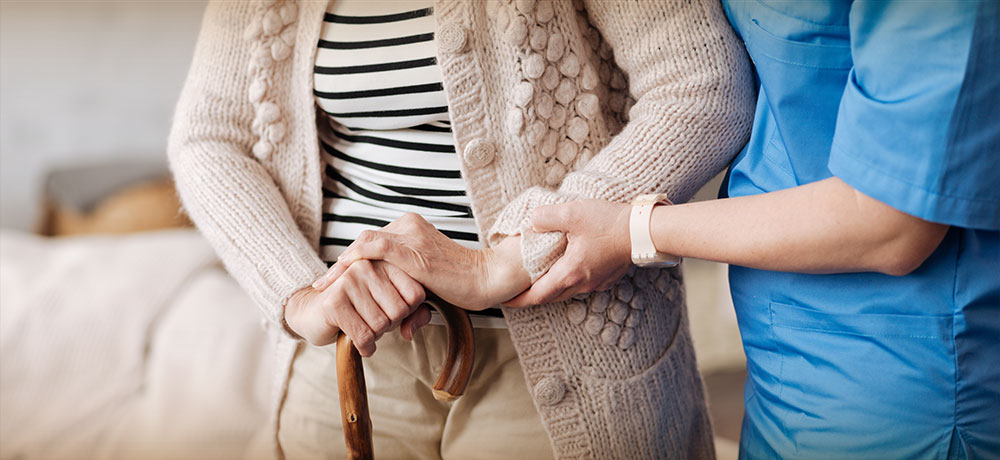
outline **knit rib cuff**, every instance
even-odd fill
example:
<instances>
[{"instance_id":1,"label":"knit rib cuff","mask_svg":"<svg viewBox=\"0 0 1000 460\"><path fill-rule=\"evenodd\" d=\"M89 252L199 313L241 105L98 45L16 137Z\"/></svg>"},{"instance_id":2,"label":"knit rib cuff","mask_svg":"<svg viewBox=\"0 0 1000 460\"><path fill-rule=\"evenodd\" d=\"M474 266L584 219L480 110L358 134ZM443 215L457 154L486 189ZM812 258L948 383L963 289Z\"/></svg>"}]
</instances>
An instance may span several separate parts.
<instances>
[{"instance_id":1,"label":"knit rib cuff","mask_svg":"<svg viewBox=\"0 0 1000 460\"><path fill-rule=\"evenodd\" d=\"M281 275L273 273L268 276L261 274L264 279L269 279L267 292L262 296L265 303L261 308L269 321L279 329L286 338L300 341L304 340L292 332L288 327L284 317L284 312L288 302L293 294L304 287L308 286L325 273L327 269L324 263L312 254L304 254L285 262L280 268Z\"/></svg>"},{"instance_id":2,"label":"knit rib cuff","mask_svg":"<svg viewBox=\"0 0 1000 460\"><path fill-rule=\"evenodd\" d=\"M539 187L533 187L520 195L503 210L493 226L487 231L487 239L492 247L507 237L521 235L521 245L522 264L533 282L540 278L565 251L567 241L563 232L538 233L532 229L531 218L533 210L540 206L562 203L572 200L572 197Z\"/></svg>"}]
</instances>

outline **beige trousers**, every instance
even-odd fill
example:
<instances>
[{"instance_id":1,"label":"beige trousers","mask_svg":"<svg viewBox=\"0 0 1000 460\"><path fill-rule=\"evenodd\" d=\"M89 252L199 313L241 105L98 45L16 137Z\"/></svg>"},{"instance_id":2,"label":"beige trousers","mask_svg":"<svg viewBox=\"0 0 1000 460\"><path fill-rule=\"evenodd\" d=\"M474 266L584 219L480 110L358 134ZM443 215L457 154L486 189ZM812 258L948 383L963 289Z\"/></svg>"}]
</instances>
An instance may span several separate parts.
<instances>
[{"instance_id":1,"label":"beige trousers","mask_svg":"<svg viewBox=\"0 0 1000 460\"><path fill-rule=\"evenodd\" d=\"M476 358L472 379L464 396L454 402L446 403L435 400L430 392L446 353L446 335L444 326L428 325L420 330L412 342L407 342L396 332L388 333L377 342L377 350L373 357L363 360L373 428L374 453L377 459L553 459L549 441L532 401L507 329L476 328ZM336 379L335 345L324 347L303 346L295 357L287 394L280 413L278 440L287 459L339 459L345 457L345 443L342 430Z\"/></svg>"}]
</instances>

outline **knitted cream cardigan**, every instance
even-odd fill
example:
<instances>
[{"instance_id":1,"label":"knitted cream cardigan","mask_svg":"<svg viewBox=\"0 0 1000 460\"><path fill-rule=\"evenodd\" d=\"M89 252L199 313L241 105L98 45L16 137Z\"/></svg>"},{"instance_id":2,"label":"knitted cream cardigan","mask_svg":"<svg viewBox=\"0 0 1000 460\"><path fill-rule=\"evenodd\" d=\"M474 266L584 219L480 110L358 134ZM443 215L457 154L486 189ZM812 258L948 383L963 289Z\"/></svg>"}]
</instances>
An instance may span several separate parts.
<instances>
[{"instance_id":1,"label":"knitted cream cardigan","mask_svg":"<svg viewBox=\"0 0 1000 460\"><path fill-rule=\"evenodd\" d=\"M569 0L480 2L439 0L435 7L438 52L457 150L481 239L491 246L509 235L522 234L522 261L534 280L562 253L566 239L560 234L535 234L527 224L533 207L585 197L627 201L641 193L665 191L674 202L683 202L727 163L748 138L754 91L747 57L715 0L630 1L614 0L574 3ZM313 61L326 2L285 1L256 3L227 1L209 4L169 140L169 159L184 206L232 274L251 295L272 325L280 324L284 299L326 271L317 253L321 218L321 177L316 114L312 93ZM679 270L636 270L610 291L560 303L504 312L530 389L558 458L701 458L713 455L710 426L688 333ZM272 426L276 419L297 342L275 331L278 368L274 376Z\"/></svg>"}]
</instances>

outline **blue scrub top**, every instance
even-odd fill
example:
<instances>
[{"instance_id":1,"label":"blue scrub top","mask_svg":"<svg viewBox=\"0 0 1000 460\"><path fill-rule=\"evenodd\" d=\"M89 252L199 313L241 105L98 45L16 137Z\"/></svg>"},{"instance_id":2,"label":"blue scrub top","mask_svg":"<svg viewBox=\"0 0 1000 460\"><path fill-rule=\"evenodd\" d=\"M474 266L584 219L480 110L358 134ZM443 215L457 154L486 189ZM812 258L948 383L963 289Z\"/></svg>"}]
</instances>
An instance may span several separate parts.
<instances>
[{"instance_id":1,"label":"blue scrub top","mask_svg":"<svg viewBox=\"0 0 1000 460\"><path fill-rule=\"evenodd\" d=\"M759 94L751 140L732 165L722 194L743 196L775 191L837 176L854 188L897 209L923 219L952 225L944 240L919 269L901 278L875 273L811 275L731 267L730 283L749 366L740 458L1000 458L1000 29L1000 2L742 1L725 1L726 14L745 43L757 71Z\"/></svg>"}]
</instances>

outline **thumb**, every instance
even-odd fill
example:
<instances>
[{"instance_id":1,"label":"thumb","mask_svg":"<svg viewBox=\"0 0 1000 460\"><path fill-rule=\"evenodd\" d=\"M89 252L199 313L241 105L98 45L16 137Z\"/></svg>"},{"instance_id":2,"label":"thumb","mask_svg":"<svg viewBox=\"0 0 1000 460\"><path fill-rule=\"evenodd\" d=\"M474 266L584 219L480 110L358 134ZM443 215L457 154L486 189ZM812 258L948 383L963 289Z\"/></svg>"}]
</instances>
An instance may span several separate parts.
<instances>
[{"instance_id":1,"label":"thumb","mask_svg":"<svg viewBox=\"0 0 1000 460\"><path fill-rule=\"evenodd\" d=\"M556 205L546 205L535 208L532 213L532 227L535 232L542 233L558 231L564 231L570 218L570 204L558 204Z\"/></svg>"}]
</instances>

